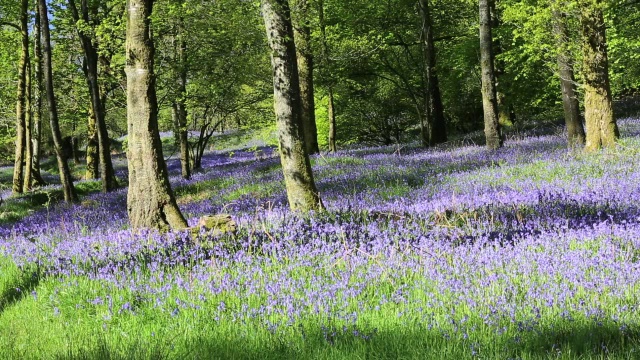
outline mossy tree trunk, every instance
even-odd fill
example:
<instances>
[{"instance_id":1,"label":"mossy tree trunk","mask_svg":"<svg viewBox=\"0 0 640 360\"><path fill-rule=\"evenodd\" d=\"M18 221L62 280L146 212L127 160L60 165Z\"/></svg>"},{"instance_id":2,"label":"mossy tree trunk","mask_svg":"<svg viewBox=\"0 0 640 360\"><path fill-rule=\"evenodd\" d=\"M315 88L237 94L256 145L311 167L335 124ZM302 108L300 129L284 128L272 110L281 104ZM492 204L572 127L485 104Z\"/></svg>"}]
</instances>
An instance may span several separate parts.
<instances>
[{"instance_id":1,"label":"mossy tree trunk","mask_svg":"<svg viewBox=\"0 0 640 360\"><path fill-rule=\"evenodd\" d=\"M299 76L301 103L301 112L305 144L308 154L314 154L319 152L317 129L315 113L315 104L314 81L313 73L314 69L314 60L311 42L310 14L309 13L310 9L308 0L293 0L294 7L293 16L293 26Z\"/></svg>"},{"instance_id":2,"label":"mossy tree trunk","mask_svg":"<svg viewBox=\"0 0 640 360\"><path fill-rule=\"evenodd\" d=\"M98 75L98 62L99 58L96 43L79 27L77 31L84 54L85 66L84 68L92 106L98 143L98 153L103 192L108 192L116 189L118 185L113 168L110 150L110 142L106 125L105 107L102 100ZM77 24L80 20L86 24L90 24L89 13L89 5L87 0L80 0L81 4L81 9L79 12L74 0L68 0L68 4L73 18Z\"/></svg>"},{"instance_id":3,"label":"mossy tree trunk","mask_svg":"<svg viewBox=\"0 0 640 360\"><path fill-rule=\"evenodd\" d=\"M425 115L426 123L422 121L423 127L426 126L426 131L422 131L423 137L422 141L424 146L432 146L447 141L447 136L444 112L441 96L436 68L436 52L433 33L433 27L429 5L429 0L419 0L419 8L422 22L421 37L423 56L423 77L426 85L425 94Z\"/></svg>"},{"instance_id":4,"label":"mossy tree trunk","mask_svg":"<svg viewBox=\"0 0 640 360\"><path fill-rule=\"evenodd\" d=\"M558 4L554 2L553 17L553 30L556 38L558 74L560 78L563 108L569 148L583 147L585 143L585 133L580 112L579 103L577 95L575 78L572 59L569 48L569 33L566 24L566 15L558 9Z\"/></svg>"},{"instance_id":5,"label":"mossy tree trunk","mask_svg":"<svg viewBox=\"0 0 640 360\"><path fill-rule=\"evenodd\" d=\"M274 91L274 104L279 140L280 155L285 181L289 205L292 210L303 212L322 209L322 204L314 182L310 161L305 147L302 123L298 72L288 0L263 0L261 8L271 52L271 61L273 73Z\"/></svg>"},{"instance_id":6,"label":"mossy tree trunk","mask_svg":"<svg viewBox=\"0 0 640 360\"><path fill-rule=\"evenodd\" d=\"M187 228L187 223L176 203L175 198L170 186L166 164L164 160L158 128L157 114L156 79L154 72L154 46L150 26L150 17L153 6L153 0L127 0L126 60L128 137L128 148L127 152L129 175L129 183L127 205L128 215L132 228L157 228L161 230L172 228Z\"/></svg>"},{"instance_id":7,"label":"mossy tree trunk","mask_svg":"<svg viewBox=\"0 0 640 360\"><path fill-rule=\"evenodd\" d=\"M585 110L586 136L586 150L591 151L606 147L614 147L619 135L618 127L613 114L612 99L609 80L606 35L606 26L603 13L603 2L599 0L580 0L583 44L583 71L585 98L584 102Z\"/></svg>"},{"instance_id":8,"label":"mossy tree trunk","mask_svg":"<svg viewBox=\"0 0 640 360\"><path fill-rule=\"evenodd\" d=\"M41 42L43 49L43 69L46 92L49 110L49 119L59 171L65 201L69 202L73 202L78 200L70 170L68 165L67 160L64 156L63 145L63 141L59 125L56 100L54 92L54 88L52 68L52 55L50 39L49 24L47 6L46 0L38 0L39 8L38 6L41 28Z\"/></svg>"},{"instance_id":9,"label":"mossy tree trunk","mask_svg":"<svg viewBox=\"0 0 640 360\"><path fill-rule=\"evenodd\" d=\"M484 116L484 129L487 148L493 150L497 149L503 146L499 117L495 81L494 61L491 22L491 13L489 0L479 0L480 38L480 45L482 93Z\"/></svg>"},{"instance_id":10,"label":"mossy tree trunk","mask_svg":"<svg viewBox=\"0 0 640 360\"><path fill-rule=\"evenodd\" d=\"M29 61L29 46L28 23L28 0L21 0L20 24L19 29L21 36L21 54L18 66L17 99L16 108L16 133L13 180L12 187L13 194L19 194L23 192L24 167L26 137L25 120L28 110L26 106L26 99L27 69Z\"/></svg>"}]
</instances>

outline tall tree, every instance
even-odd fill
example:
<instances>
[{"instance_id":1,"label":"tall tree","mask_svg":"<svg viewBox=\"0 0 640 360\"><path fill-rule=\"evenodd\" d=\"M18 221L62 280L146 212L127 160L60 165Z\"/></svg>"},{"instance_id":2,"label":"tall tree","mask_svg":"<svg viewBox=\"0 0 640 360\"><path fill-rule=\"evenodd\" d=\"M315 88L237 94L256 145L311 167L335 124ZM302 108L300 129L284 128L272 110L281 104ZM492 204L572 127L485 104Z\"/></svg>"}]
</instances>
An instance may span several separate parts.
<instances>
[{"instance_id":1,"label":"tall tree","mask_svg":"<svg viewBox=\"0 0 640 360\"><path fill-rule=\"evenodd\" d=\"M508 111L507 96L504 90L505 87L503 81L505 77L505 63L496 59L498 57L504 52L504 47L498 36L495 36L495 29L498 29L501 25L501 19L500 12L496 4L497 0L489 0L491 19L493 50L494 68L496 92L496 99L498 107L498 120L501 126L506 125L512 125L512 114Z\"/></svg>"},{"instance_id":2,"label":"tall tree","mask_svg":"<svg viewBox=\"0 0 640 360\"><path fill-rule=\"evenodd\" d=\"M261 9L265 24L268 41L271 49L271 61L273 72L274 96L274 104L279 141L280 155L290 209L296 211L320 210L323 206L314 182L310 160L304 144L300 99L300 91L295 47L288 0L263 0Z\"/></svg>"},{"instance_id":3,"label":"tall tree","mask_svg":"<svg viewBox=\"0 0 640 360\"><path fill-rule=\"evenodd\" d=\"M32 139L33 135L32 112L32 104L31 100L32 94L31 65L30 56L28 56L27 61L26 73L25 80L26 80L25 87L25 151L24 162L25 166L23 182L23 191L26 192L31 191L33 180L33 146Z\"/></svg>"},{"instance_id":4,"label":"tall tree","mask_svg":"<svg viewBox=\"0 0 640 360\"><path fill-rule=\"evenodd\" d=\"M46 0L38 0L38 8L41 27L41 42L43 49L43 67L44 79L49 110L49 119L59 171L65 201L70 202L77 201L78 198L73 184L73 180L71 174L63 148L63 141L59 125L57 107L54 89L52 66L52 53L50 37L48 13Z\"/></svg>"},{"instance_id":5,"label":"tall tree","mask_svg":"<svg viewBox=\"0 0 640 360\"><path fill-rule=\"evenodd\" d=\"M85 179L96 179L100 178L98 148L99 148L98 141L98 136L96 126L96 118L92 106L89 106L87 124L87 130L86 161Z\"/></svg>"},{"instance_id":6,"label":"tall tree","mask_svg":"<svg viewBox=\"0 0 640 360\"><path fill-rule=\"evenodd\" d=\"M583 73L585 93L584 97L586 132L586 150L596 150L602 147L614 147L619 135L618 127L613 115L612 100L608 70L608 61L606 35L606 26L603 13L604 2L600 0L580 0L581 20L583 44Z\"/></svg>"},{"instance_id":7,"label":"tall tree","mask_svg":"<svg viewBox=\"0 0 640 360\"><path fill-rule=\"evenodd\" d=\"M566 23L566 14L560 11L557 2L552 3L553 8L553 31L556 38L558 74L560 79L565 122L568 139L568 148L582 147L585 142L585 133L580 113L579 102L577 96L575 79L572 59L569 48L569 34Z\"/></svg>"},{"instance_id":8,"label":"tall tree","mask_svg":"<svg viewBox=\"0 0 640 360\"><path fill-rule=\"evenodd\" d=\"M172 105L172 112L174 120L174 125L180 149L181 174L184 179L189 179L191 176L191 167L189 153L188 132L187 123L186 90L188 73L187 68L187 44L184 38L184 19L180 16L174 39L174 46L175 62L177 69L176 73L177 93Z\"/></svg>"},{"instance_id":9,"label":"tall tree","mask_svg":"<svg viewBox=\"0 0 640 360\"><path fill-rule=\"evenodd\" d=\"M433 27L429 5L429 0L419 0L419 8L422 22L421 39L423 54L423 64L424 80L426 84L425 95L425 109L426 129L424 124L422 124L422 137L423 145L430 146L447 141L446 127L443 107L436 69L436 52L433 33Z\"/></svg>"},{"instance_id":10,"label":"tall tree","mask_svg":"<svg viewBox=\"0 0 640 360\"><path fill-rule=\"evenodd\" d=\"M41 175L40 166L42 135L42 108L43 80L42 48L41 43L41 27L39 13L39 2L36 0L36 14L34 24L34 56L33 60L35 77L34 75L35 84L33 93L34 99L32 142L32 173L33 185L41 186L46 184Z\"/></svg>"},{"instance_id":11,"label":"tall tree","mask_svg":"<svg viewBox=\"0 0 640 360\"><path fill-rule=\"evenodd\" d=\"M187 223L176 203L168 178L168 171L164 160L158 127L157 112L158 111L154 67L154 45L150 25L150 18L154 0L127 0L126 60L128 139L128 152L129 183L127 204L130 223L133 228L158 228L162 230L187 227Z\"/></svg>"},{"instance_id":12,"label":"tall tree","mask_svg":"<svg viewBox=\"0 0 640 360\"><path fill-rule=\"evenodd\" d=\"M503 146L503 142L499 119L495 80L494 62L491 21L491 13L489 0L479 0L480 38L480 43L482 94L484 117L484 129L487 148L494 150Z\"/></svg>"},{"instance_id":13,"label":"tall tree","mask_svg":"<svg viewBox=\"0 0 640 360\"><path fill-rule=\"evenodd\" d=\"M20 21L19 29L21 36L21 54L18 69L17 103L16 108L16 133L13 181L12 192L18 194L23 192L23 185L25 149L26 139L25 120L27 111L26 100L27 69L29 62L29 46L28 23L28 0L21 0Z\"/></svg>"},{"instance_id":14,"label":"tall tree","mask_svg":"<svg viewBox=\"0 0 640 360\"><path fill-rule=\"evenodd\" d=\"M337 129L335 109L335 105L333 84L330 82L327 87L327 93L328 101L327 110L329 126L328 139L329 151L334 152L337 150L336 143L336 133ZM326 72L328 67L329 69L331 63L326 32L326 23L324 13L324 0L318 0L318 8L319 24L321 33L322 53L322 60Z\"/></svg>"},{"instance_id":15,"label":"tall tree","mask_svg":"<svg viewBox=\"0 0 640 360\"><path fill-rule=\"evenodd\" d=\"M105 114L105 107L102 100L98 75L98 64L99 58L97 44L88 34L86 28L90 23L90 8L88 0L80 0L80 9L79 11L74 0L68 0L68 4L73 18L76 23L77 31L84 54L84 67L85 73L90 95L98 142L98 150L102 183L102 192L108 192L118 187L118 185L113 168L110 151L110 142L106 125ZM93 12L95 18L97 11L94 5Z\"/></svg>"},{"instance_id":16,"label":"tall tree","mask_svg":"<svg viewBox=\"0 0 640 360\"><path fill-rule=\"evenodd\" d=\"M315 114L315 104L314 81L313 73L314 69L314 58L311 43L310 8L308 0L293 0L293 26L299 77L301 101L302 110L301 111L304 137L306 149L309 154L319 153L317 129Z\"/></svg>"}]
</instances>

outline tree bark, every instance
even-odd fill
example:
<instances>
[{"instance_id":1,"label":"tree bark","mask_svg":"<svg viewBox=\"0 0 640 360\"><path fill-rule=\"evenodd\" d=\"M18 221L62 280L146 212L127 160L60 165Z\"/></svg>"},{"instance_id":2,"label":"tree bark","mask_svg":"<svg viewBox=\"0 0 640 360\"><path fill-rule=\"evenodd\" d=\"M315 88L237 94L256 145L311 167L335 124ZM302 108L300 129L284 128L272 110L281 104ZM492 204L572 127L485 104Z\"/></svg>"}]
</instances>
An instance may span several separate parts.
<instances>
[{"instance_id":1,"label":"tree bark","mask_svg":"<svg viewBox=\"0 0 640 360\"><path fill-rule=\"evenodd\" d=\"M602 147L614 147L619 135L619 131L613 114L612 99L609 80L606 35L606 26L603 13L601 0L581 0L580 4L581 10L581 19L583 43L583 72L585 95L586 151L598 150Z\"/></svg>"},{"instance_id":2,"label":"tree bark","mask_svg":"<svg viewBox=\"0 0 640 360\"><path fill-rule=\"evenodd\" d=\"M16 110L16 132L14 166L12 191L15 195L23 192L23 186L24 174L23 169L25 153L25 117L28 110L26 107L26 81L29 52L28 19L28 0L21 0L20 26L21 40L22 40L20 61L18 67L17 99Z\"/></svg>"},{"instance_id":3,"label":"tree bark","mask_svg":"<svg viewBox=\"0 0 640 360\"><path fill-rule=\"evenodd\" d=\"M509 126L513 125L512 116L512 111L507 111L510 107L507 101L507 97L504 91L504 85L501 80L505 73L504 66L504 62L495 59L503 52L503 48L501 42L496 38L492 36L494 67L496 94L496 98L498 110L498 119L500 126ZM491 24L492 30L498 28L501 24L500 18L496 4L496 0L489 0L489 4L491 17Z\"/></svg>"},{"instance_id":4,"label":"tree bark","mask_svg":"<svg viewBox=\"0 0 640 360\"><path fill-rule=\"evenodd\" d=\"M423 132L423 146L431 146L447 141L446 127L443 107L436 68L436 53L433 34L433 28L428 0L419 0L419 8L422 21L421 38L423 53L423 76L426 84L425 95L425 114L426 124L423 120L422 122L426 128Z\"/></svg>"},{"instance_id":5,"label":"tree bark","mask_svg":"<svg viewBox=\"0 0 640 360\"><path fill-rule=\"evenodd\" d=\"M41 26L41 42L43 49L43 67L44 79L49 110L49 118L57 161L60 175L60 179L63 190L65 202L73 202L78 200L71 174L67 161L64 157L62 144L63 142L58 120L57 106L54 91L54 87L52 71L52 57L49 28L48 14L46 0L38 0L39 4L39 14Z\"/></svg>"},{"instance_id":6,"label":"tree bark","mask_svg":"<svg viewBox=\"0 0 640 360\"><path fill-rule=\"evenodd\" d=\"M301 112L305 144L308 154L314 154L319 152L317 129L315 114L314 79L313 75L314 65L313 53L311 45L311 31L309 23L310 17L308 0L294 0L293 23L294 35L298 67L302 109Z\"/></svg>"},{"instance_id":7,"label":"tree bark","mask_svg":"<svg viewBox=\"0 0 640 360\"><path fill-rule=\"evenodd\" d=\"M150 26L150 17L153 6L153 0L127 0L126 62L127 88L128 148L127 152L129 175L129 183L127 204L130 223L132 228L157 228L161 230L172 228L184 228L188 226L176 203L175 198L170 186L166 164L164 160L158 128L157 114L156 79L154 72L154 46Z\"/></svg>"},{"instance_id":8,"label":"tree bark","mask_svg":"<svg viewBox=\"0 0 640 360\"><path fill-rule=\"evenodd\" d=\"M42 45L41 47L41 28L39 16L39 4L36 0L36 12L34 28L35 37L34 52L35 87L34 96L35 108L33 114L33 125L32 144L33 148L32 171L33 186L42 186L46 184L41 175L40 166L42 135L42 104L43 82Z\"/></svg>"},{"instance_id":9,"label":"tree bark","mask_svg":"<svg viewBox=\"0 0 640 360\"><path fill-rule=\"evenodd\" d=\"M32 190L33 176L33 151L32 138L33 134L32 127L32 104L31 99L32 95L31 66L30 55L27 59L26 75L25 80L26 80L25 89L25 110L26 108L25 117L25 166L23 184L23 191L28 192Z\"/></svg>"},{"instance_id":10,"label":"tree bark","mask_svg":"<svg viewBox=\"0 0 640 360\"><path fill-rule=\"evenodd\" d=\"M336 142L337 128L335 111L334 96L333 90L332 86L328 86L328 114L329 126L328 143L330 152L336 152L337 150Z\"/></svg>"},{"instance_id":11,"label":"tree bark","mask_svg":"<svg viewBox=\"0 0 640 360\"><path fill-rule=\"evenodd\" d=\"M329 127L328 139L329 151L333 152L337 151L336 142L336 133L337 129L334 96L333 86L330 82L328 86L328 110L327 108ZM318 6L319 24L321 33L322 43L322 59L326 68L329 68L331 63L329 55L326 32L326 25L324 15L324 0L318 0Z\"/></svg>"},{"instance_id":12,"label":"tree bark","mask_svg":"<svg viewBox=\"0 0 640 360\"><path fill-rule=\"evenodd\" d=\"M557 4L553 4L556 8L553 9L553 29L556 39L556 44L558 52L557 58L558 72L560 79L565 122L568 139L568 146L570 149L584 146L585 142L585 133L580 112L579 103L577 95L573 64L568 47L569 43L569 34L566 25L566 15L558 9Z\"/></svg>"},{"instance_id":13,"label":"tree bark","mask_svg":"<svg viewBox=\"0 0 640 360\"><path fill-rule=\"evenodd\" d=\"M183 179L191 179L191 167L189 153L187 121L187 110L185 101L187 80L187 60L186 43L183 38L182 19L180 19L181 24L179 28L178 39L176 50L177 63L179 67L177 80L178 90L178 95L174 102L173 107L175 129L180 148L181 173Z\"/></svg>"},{"instance_id":14,"label":"tree bark","mask_svg":"<svg viewBox=\"0 0 640 360\"><path fill-rule=\"evenodd\" d=\"M495 80L491 22L491 12L488 0L479 0L480 26L480 43L482 92L484 116L484 129L487 148L493 150L497 149L503 146L498 110Z\"/></svg>"},{"instance_id":15,"label":"tree bark","mask_svg":"<svg viewBox=\"0 0 640 360\"><path fill-rule=\"evenodd\" d=\"M99 173L98 140L98 136L96 128L96 119L94 113L92 105L89 109L89 113L87 121L87 135L86 158L86 166L85 179L97 179L100 177Z\"/></svg>"},{"instance_id":16,"label":"tree bark","mask_svg":"<svg viewBox=\"0 0 640 360\"><path fill-rule=\"evenodd\" d=\"M110 151L110 142L106 125L105 116L105 109L102 101L98 76L98 53L96 45L88 35L79 28L77 30L84 54L86 67L85 68L86 79L89 90L97 130L98 150L102 183L102 192L108 192L116 189L118 185L113 168ZM79 13L74 0L68 0L70 10L76 23L82 20L87 24L89 23L89 11L87 0L81 0L81 13Z\"/></svg>"},{"instance_id":17,"label":"tree bark","mask_svg":"<svg viewBox=\"0 0 640 360\"><path fill-rule=\"evenodd\" d=\"M273 71L274 91L274 106L279 139L280 155L290 209L294 211L302 211L321 210L323 206L314 182L310 160L305 148L301 114L300 93L295 45L293 39L293 31L290 19L290 10L287 0L263 0L261 8L271 52L271 62Z\"/></svg>"}]
</instances>

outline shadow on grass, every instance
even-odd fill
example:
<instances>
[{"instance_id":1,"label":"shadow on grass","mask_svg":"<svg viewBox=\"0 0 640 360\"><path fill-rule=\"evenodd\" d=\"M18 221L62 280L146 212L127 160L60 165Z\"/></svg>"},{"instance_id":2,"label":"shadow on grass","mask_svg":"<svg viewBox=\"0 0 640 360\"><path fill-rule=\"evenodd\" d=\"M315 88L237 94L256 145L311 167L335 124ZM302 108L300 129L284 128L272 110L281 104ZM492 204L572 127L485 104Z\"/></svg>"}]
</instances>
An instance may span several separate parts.
<instances>
[{"instance_id":1,"label":"shadow on grass","mask_svg":"<svg viewBox=\"0 0 640 360\"><path fill-rule=\"evenodd\" d=\"M481 339L475 339L473 334L466 338L461 333L450 335L439 330L417 329L378 332L369 336L365 336L352 330L329 334L320 331L305 334L304 340L289 341L285 338L274 336L255 341L248 337L243 339L233 333L225 338L201 337L162 342L160 338L151 343L145 343L143 339L128 348L113 349L101 338L88 350L73 351L53 357L60 360L107 359L302 359L493 359L637 359L640 354L640 338L637 330L621 330L616 324L604 325L592 325L563 324L558 324L558 330L550 329L532 330L513 337L503 335L487 336Z\"/></svg>"},{"instance_id":2,"label":"shadow on grass","mask_svg":"<svg viewBox=\"0 0 640 360\"><path fill-rule=\"evenodd\" d=\"M0 208L0 225L5 225L13 223L25 217L30 213L43 208L55 205L63 201L64 197L62 189L49 189L45 190L38 190L18 196L5 199L3 204ZM87 181L75 184L76 191L79 196L83 197L93 193L99 192L101 189L99 181Z\"/></svg>"},{"instance_id":3,"label":"shadow on grass","mask_svg":"<svg viewBox=\"0 0 640 360\"><path fill-rule=\"evenodd\" d=\"M32 272L31 271L22 273L15 283L11 284L0 292L0 313L10 306L20 301L25 296L29 294L37 287L40 282L40 277L37 272Z\"/></svg>"}]
</instances>

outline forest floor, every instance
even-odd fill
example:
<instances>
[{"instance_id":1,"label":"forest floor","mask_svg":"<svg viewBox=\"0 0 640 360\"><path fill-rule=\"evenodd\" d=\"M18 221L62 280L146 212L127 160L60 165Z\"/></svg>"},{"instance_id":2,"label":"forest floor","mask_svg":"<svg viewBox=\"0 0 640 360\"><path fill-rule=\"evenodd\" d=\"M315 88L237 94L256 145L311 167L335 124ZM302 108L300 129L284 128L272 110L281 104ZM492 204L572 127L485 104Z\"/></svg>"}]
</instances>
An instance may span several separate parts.
<instances>
[{"instance_id":1,"label":"forest floor","mask_svg":"<svg viewBox=\"0 0 640 360\"><path fill-rule=\"evenodd\" d=\"M181 208L192 226L202 214L231 213L240 227L236 234L199 236L198 245L185 233L132 232L127 228L126 189L103 195L96 181L80 182L82 197L78 204L66 205L55 196L55 188L39 190L40 198L29 204L30 197L5 200L0 221L0 359L410 359L640 359L640 117L619 119L622 137L618 148L593 154L569 152L561 135L511 137L504 148L492 153L479 146L452 146L428 150L409 147L358 148L312 158L316 181L327 211L302 217L288 213L279 160L271 148L207 153L201 170L190 181L180 179L177 160L169 161L172 184ZM117 176L126 180L126 163L116 160ZM0 168L0 182L8 184L10 168Z\"/></svg>"}]
</instances>

